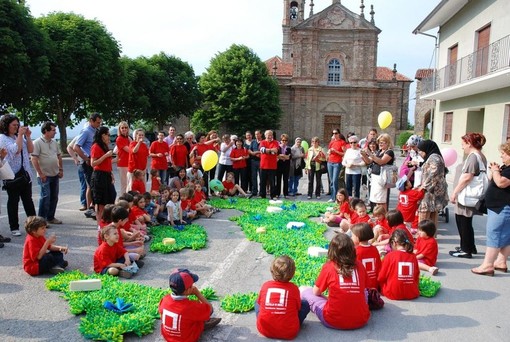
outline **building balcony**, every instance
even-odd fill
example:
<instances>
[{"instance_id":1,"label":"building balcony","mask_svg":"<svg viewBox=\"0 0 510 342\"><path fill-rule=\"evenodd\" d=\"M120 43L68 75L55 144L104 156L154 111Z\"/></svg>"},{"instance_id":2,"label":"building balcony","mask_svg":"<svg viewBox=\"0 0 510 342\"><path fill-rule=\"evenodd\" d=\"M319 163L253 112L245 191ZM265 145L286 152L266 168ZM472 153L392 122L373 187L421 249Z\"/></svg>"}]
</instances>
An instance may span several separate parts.
<instances>
[{"instance_id":1,"label":"building balcony","mask_svg":"<svg viewBox=\"0 0 510 342\"><path fill-rule=\"evenodd\" d=\"M422 79L422 90L421 99L431 99L444 101L495 90L507 87L510 87L510 35L509 35L473 53L458 60L454 63L440 69L433 76Z\"/></svg>"}]
</instances>

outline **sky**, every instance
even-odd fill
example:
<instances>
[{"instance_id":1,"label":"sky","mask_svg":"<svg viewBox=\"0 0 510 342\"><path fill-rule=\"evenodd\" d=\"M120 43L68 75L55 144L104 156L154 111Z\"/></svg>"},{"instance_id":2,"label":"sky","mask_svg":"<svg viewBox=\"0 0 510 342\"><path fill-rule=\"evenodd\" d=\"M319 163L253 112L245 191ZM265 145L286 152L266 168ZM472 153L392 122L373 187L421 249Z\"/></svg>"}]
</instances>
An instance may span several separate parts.
<instances>
[{"instance_id":1,"label":"sky","mask_svg":"<svg viewBox=\"0 0 510 342\"><path fill-rule=\"evenodd\" d=\"M137 0L25 0L33 17L40 17L52 12L71 12L82 15L87 19L98 19L119 43L123 54L132 58L143 56L149 57L162 51L170 55L176 56L192 65L195 74L199 75L206 71L211 59L234 44L243 44L252 49L263 61L276 55L281 56L283 7L284 0L219 0L215 1L197 0L153 0L144 2ZM396 62L398 72L413 80L417 69L434 67L434 38L411 33L441 0L365 0L365 18L370 19L370 4L374 5L376 27L380 28L377 65L392 68ZM355 13L360 13L361 0L341 0L342 5ZM314 0L314 13L317 13L331 4L333 0ZM410 95L410 121L414 122L415 87L412 83ZM310 0L306 0L305 18L308 18Z\"/></svg>"}]
</instances>

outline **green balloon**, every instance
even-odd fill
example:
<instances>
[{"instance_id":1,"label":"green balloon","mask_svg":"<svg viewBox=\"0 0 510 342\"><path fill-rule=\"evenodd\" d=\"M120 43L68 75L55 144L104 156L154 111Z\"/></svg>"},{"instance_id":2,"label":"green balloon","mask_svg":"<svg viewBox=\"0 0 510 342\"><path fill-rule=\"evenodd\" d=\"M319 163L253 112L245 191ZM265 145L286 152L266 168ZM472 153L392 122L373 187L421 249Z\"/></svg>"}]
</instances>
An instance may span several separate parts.
<instances>
[{"instance_id":1,"label":"green balloon","mask_svg":"<svg viewBox=\"0 0 510 342\"><path fill-rule=\"evenodd\" d=\"M304 140L301 143L301 145L303 148L306 154L308 152L309 146L308 142Z\"/></svg>"}]
</instances>

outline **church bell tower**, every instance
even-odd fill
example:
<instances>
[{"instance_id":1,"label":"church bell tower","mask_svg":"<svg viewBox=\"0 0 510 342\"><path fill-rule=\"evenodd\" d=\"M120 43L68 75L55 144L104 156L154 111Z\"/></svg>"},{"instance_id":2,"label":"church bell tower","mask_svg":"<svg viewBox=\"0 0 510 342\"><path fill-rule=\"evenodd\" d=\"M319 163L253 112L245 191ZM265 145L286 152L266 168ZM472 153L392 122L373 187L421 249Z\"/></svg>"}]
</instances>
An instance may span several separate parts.
<instances>
[{"instance_id":1,"label":"church bell tower","mask_svg":"<svg viewBox=\"0 0 510 342\"><path fill-rule=\"evenodd\" d=\"M284 6L282 26L283 34L282 54L282 58L284 62L291 62L292 58L291 44L290 39L291 39L290 34L291 28L302 22L304 19L304 14L305 4L306 0L283 0Z\"/></svg>"}]
</instances>

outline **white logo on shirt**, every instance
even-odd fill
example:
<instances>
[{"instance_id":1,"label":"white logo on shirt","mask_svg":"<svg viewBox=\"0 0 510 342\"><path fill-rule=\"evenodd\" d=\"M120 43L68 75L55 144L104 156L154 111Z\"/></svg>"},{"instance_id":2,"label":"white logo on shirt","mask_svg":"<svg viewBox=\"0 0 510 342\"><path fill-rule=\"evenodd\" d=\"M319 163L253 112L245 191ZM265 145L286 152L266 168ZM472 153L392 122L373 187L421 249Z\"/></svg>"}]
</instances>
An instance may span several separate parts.
<instances>
[{"instance_id":1,"label":"white logo on shirt","mask_svg":"<svg viewBox=\"0 0 510 342\"><path fill-rule=\"evenodd\" d=\"M362 259L362 263L364 266L368 274L371 274L375 272L375 258L365 258L367 259Z\"/></svg>"},{"instance_id":2,"label":"white logo on shirt","mask_svg":"<svg viewBox=\"0 0 510 342\"><path fill-rule=\"evenodd\" d=\"M265 304L266 309L271 310L286 310L287 306L288 298L288 292L286 289L276 288L268 288L266 293Z\"/></svg>"},{"instance_id":3,"label":"white logo on shirt","mask_svg":"<svg viewBox=\"0 0 510 342\"><path fill-rule=\"evenodd\" d=\"M408 195L400 194L399 197L399 203L403 205L407 205L409 204L409 200Z\"/></svg>"},{"instance_id":4,"label":"white logo on shirt","mask_svg":"<svg viewBox=\"0 0 510 342\"><path fill-rule=\"evenodd\" d=\"M343 276L340 273L339 278L339 286L341 289L350 293L359 293L360 291L359 279L359 275L357 270L353 270L352 273L351 281L350 282L345 280Z\"/></svg>"},{"instance_id":5,"label":"white logo on shirt","mask_svg":"<svg viewBox=\"0 0 510 342\"><path fill-rule=\"evenodd\" d=\"M181 333L180 328L181 320L182 316L166 309L163 309L162 322L164 329L171 335L179 335L179 337Z\"/></svg>"},{"instance_id":6,"label":"white logo on shirt","mask_svg":"<svg viewBox=\"0 0 510 342\"><path fill-rule=\"evenodd\" d=\"M398 279L401 280L412 280L413 278L414 269L413 264L412 262L404 262L400 261L398 264Z\"/></svg>"}]
</instances>

